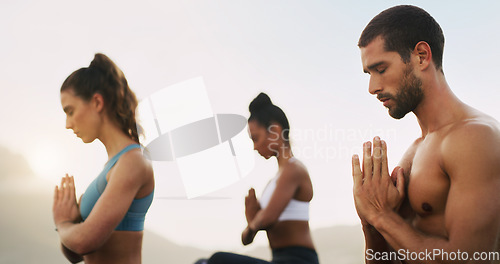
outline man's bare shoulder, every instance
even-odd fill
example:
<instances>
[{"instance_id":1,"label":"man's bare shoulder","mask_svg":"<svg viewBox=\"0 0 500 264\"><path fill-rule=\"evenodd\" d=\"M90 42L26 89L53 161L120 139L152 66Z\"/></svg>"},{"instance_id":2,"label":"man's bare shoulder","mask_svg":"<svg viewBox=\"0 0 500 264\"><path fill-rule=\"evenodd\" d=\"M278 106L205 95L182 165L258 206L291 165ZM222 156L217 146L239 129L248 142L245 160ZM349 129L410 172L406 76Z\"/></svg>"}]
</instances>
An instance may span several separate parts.
<instances>
[{"instance_id":1,"label":"man's bare shoulder","mask_svg":"<svg viewBox=\"0 0 500 264\"><path fill-rule=\"evenodd\" d=\"M453 168L459 169L465 166L481 164L492 168L496 167L500 167L498 161L500 158L500 125L498 121L487 115L480 113L469 118L461 120L448 129L443 136L441 146L441 151L443 159L443 166L445 166L445 171L451 172Z\"/></svg>"},{"instance_id":2,"label":"man's bare shoulder","mask_svg":"<svg viewBox=\"0 0 500 264\"><path fill-rule=\"evenodd\" d=\"M445 133L443 136L443 146L445 147L449 145L456 145L460 142L479 143L500 144L500 123L493 118L483 113L477 112L476 114L453 124Z\"/></svg>"}]
</instances>

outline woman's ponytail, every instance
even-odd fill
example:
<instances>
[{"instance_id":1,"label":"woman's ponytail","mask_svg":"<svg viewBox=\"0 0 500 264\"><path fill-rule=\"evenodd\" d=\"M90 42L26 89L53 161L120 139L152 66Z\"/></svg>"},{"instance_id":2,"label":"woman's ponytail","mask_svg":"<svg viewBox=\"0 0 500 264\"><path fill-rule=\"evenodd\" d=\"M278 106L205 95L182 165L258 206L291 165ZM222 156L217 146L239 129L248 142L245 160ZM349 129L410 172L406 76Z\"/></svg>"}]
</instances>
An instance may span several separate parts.
<instances>
[{"instance_id":1,"label":"woman's ponytail","mask_svg":"<svg viewBox=\"0 0 500 264\"><path fill-rule=\"evenodd\" d=\"M76 96L81 97L84 101L89 101L95 93L101 94L104 98L106 110L111 120L116 121L123 132L139 144L138 124L136 124L135 111L138 103L135 95L128 85L128 83L122 71L104 54L97 53L88 68L82 68L72 73L64 82L61 88L61 92L68 89L72 89Z\"/></svg>"}]
</instances>

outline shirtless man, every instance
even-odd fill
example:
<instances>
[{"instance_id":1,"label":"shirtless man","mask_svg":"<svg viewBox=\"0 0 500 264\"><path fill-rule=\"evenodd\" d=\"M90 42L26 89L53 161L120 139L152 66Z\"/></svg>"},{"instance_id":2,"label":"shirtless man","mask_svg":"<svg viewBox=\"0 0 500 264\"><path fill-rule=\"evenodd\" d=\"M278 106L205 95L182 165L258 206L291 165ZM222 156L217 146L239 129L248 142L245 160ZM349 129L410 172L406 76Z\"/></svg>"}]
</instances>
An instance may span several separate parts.
<instances>
[{"instance_id":1,"label":"shirtless man","mask_svg":"<svg viewBox=\"0 0 500 264\"><path fill-rule=\"evenodd\" d=\"M426 11L413 6L397 6L381 12L366 26L359 40L363 69L370 75L369 92L377 97L388 110L390 116L399 120L411 111L416 115L422 134L408 149L395 169L389 175L386 143L376 136L372 142L365 142L362 165L358 156L354 154L352 162L353 170L355 206L362 223L366 244L365 258L368 263L499 263L500 233L500 127L497 121L460 101L452 92L445 79L442 64L444 37L440 26Z\"/></svg>"}]
</instances>

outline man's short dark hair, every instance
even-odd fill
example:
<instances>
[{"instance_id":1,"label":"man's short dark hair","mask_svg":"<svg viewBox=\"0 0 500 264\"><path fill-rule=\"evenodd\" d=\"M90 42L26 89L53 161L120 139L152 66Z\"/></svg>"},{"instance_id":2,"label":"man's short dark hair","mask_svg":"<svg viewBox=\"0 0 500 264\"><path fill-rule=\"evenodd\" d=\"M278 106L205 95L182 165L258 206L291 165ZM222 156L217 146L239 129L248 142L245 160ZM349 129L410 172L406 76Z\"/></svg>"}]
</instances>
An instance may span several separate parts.
<instances>
[{"instance_id":1,"label":"man's short dark hair","mask_svg":"<svg viewBox=\"0 0 500 264\"><path fill-rule=\"evenodd\" d=\"M404 63L408 63L410 59L410 55L418 42L423 41L427 42L431 49L433 61L438 69L442 70L442 61L444 45L444 36L441 28L431 15L421 8L409 5L400 5L385 10L373 18L365 28L360 37L358 44L359 47L365 47L377 37L381 36L384 40L386 51L395 51L399 53Z\"/></svg>"}]
</instances>

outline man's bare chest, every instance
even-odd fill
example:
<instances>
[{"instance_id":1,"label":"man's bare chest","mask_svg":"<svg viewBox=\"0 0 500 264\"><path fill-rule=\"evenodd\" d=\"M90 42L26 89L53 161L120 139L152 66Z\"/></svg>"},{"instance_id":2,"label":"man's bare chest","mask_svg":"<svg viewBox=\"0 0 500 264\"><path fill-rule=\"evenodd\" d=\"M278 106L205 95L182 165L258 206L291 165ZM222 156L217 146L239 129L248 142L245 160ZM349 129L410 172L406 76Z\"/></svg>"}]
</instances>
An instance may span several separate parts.
<instances>
[{"instance_id":1,"label":"man's bare chest","mask_svg":"<svg viewBox=\"0 0 500 264\"><path fill-rule=\"evenodd\" d=\"M405 172L405 177L407 185L406 191L407 197L407 206L411 208L412 222L416 227L423 231L443 234L444 224L444 215L450 184L449 177L443 169L441 164L442 156L440 149L440 142L438 138L429 138L420 142L415 146L414 150L409 153L401 163Z\"/></svg>"}]
</instances>

